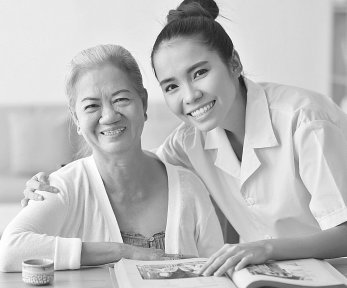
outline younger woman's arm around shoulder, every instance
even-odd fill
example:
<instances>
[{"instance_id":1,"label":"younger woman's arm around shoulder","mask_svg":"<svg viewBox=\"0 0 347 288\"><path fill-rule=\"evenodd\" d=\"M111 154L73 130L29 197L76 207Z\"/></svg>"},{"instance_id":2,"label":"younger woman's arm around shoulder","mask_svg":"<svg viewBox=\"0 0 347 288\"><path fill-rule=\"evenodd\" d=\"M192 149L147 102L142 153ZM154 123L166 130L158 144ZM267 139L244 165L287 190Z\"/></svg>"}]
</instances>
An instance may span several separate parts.
<instances>
[{"instance_id":1,"label":"younger woman's arm around shoulder","mask_svg":"<svg viewBox=\"0 0 347 288\"><path fill-rule=\"evenodd\" d=\"M200 272L204 275L213 275L220 276L227 272L231 273L234 269L239 270L250 264L261 264L269 260L282 260L306 258L312 258L325 259L342 257L347 256L347 222L338 226L322 231L310 235L292 238L273 239L233 245L231 244L225 244L223 248L218 251L209 259Z\"/></svg>"}]
</instances>

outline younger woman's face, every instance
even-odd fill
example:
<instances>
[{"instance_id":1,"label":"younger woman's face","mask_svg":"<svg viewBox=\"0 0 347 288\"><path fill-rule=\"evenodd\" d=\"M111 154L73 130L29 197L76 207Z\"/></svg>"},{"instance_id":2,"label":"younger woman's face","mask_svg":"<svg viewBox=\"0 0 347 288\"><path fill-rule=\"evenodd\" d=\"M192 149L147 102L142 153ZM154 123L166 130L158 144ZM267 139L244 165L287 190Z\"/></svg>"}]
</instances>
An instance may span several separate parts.
<instances>
[{"instance_id":1,"label":"younger woman's face","mask_svg":"<svg viewBox=\"0 0 347 288\"><path fill-rule=\"evenodd\" d=\"M153 61L156 75L164 95L167 104L171 111L184 121L194 126L203 131L208 131L222 125L231 108L237 94L238 80L238 75L233 75L230 63L224 63L217 52L211 50L197 38L190 38L178 37L162 43L154 56Z\"/></svg>"}]
</instances>

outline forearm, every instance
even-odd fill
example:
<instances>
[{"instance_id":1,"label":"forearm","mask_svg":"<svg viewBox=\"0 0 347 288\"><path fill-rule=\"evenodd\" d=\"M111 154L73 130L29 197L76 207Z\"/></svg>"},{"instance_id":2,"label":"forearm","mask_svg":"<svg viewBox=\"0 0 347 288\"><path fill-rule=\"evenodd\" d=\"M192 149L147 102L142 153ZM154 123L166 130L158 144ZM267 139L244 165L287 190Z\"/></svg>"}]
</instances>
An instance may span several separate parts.
<instances>
[{"instance_id":1,"label":"forearm","mask_svg":"<svg viewBox=\"0 0 347 288\"><path fill-rule=\"evenodd\" d=\"M122 258L129 258L131 249L130 245L120 243L112 242L82 242L81 259L81 265L98 265L115 262Z\"/></svg>"},{"instance_id":2,"label":"forearm","mask_svg":"<svg viewBox=\"0 0 347 288\"><path fill-rule=\"evenodd\" d=\"M347 256L347 223L342 224L342 225L326 230L310 235L300 237L268 240L267 239L265 245L268 245L267 249L269 250L269 259L275 260L279 260L303 258L311 258L326 259Z\"/></svg>"},{"instance_id":3,"label":"forearm","mask_svg":"<svg viewBox=\"0 0 347 288\"><path fill-rule=\"evenodd\" d=\"M114 242L82 242L81 259L81 266L100 265L115 262L123 258L141 260L160 260L164 255L164 251L159 249L145 248L137 247L126 244Z\"/></svg>"}]
</instances>

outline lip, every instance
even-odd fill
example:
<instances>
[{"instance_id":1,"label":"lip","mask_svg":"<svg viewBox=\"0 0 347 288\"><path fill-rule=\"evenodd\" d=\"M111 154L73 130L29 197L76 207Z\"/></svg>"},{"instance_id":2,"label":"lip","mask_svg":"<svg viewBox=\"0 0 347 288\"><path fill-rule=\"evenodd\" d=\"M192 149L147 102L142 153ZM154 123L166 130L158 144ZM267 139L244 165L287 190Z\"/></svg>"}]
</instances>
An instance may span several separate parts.
<instances>
[{"instance_id":1,"label":"lip","mask_svg":"<svg viewBox=\"0 0 347 288\"><path fill-rule=\"evenodd\" d=\"M216 100L212 100L212 101L205 103L196 108L191 110L190 112L186 113L186 115L187 115L194 118L194 119L199 118L209 111L213 108L216 102ZM201 113L201 116L194 116L191 114L195 112L197 113L199 112L197 111L201 109L205 107L210 107L206 111Z\"/></svg>"}]
</instances>

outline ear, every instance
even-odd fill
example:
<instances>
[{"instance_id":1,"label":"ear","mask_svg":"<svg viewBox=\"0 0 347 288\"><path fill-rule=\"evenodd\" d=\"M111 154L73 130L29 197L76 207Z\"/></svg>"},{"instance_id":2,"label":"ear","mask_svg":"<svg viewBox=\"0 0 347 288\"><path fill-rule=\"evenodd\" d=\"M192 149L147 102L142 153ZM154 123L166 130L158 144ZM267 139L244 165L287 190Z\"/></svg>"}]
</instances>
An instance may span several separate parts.
<instances>
[{"instance_id":1,"label":"ear","mask_svg":"<svg viewBox=\"0 0 347 288\"><path fill-rule=\"evenodd\" d=\"M143 107L145 119L146 121L148 117L147 115L148 99L148 94L146 89L145 88L142 94L142 98L141 98L143 103Z\"/></svg>"},{"instance_id":2,"label":"ear","mask_svg":"<svg viewBox=\"0 0 347 288\"><path fill-rule=\"evenodd\" d=\"M77 130L77 134L80 135L81 135L81 133L78 119L75 111L73 111L69 106L69 111L72 119L73 119L75 126L76 124Z\"/></svg>"},{"instance_id":3,"label":"ear","mask_svg":"<svg viewBox=\"0 0 347 288\"><path fill-rule=\"evenodd\" d=\"M230 60L229 66L232 73L232 74L238 78L241 74L243 70L243 67L241 63L240 58L237 51L234 49L232 54L232 58Z\"/></svg>"}]
</instances>

